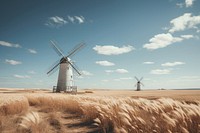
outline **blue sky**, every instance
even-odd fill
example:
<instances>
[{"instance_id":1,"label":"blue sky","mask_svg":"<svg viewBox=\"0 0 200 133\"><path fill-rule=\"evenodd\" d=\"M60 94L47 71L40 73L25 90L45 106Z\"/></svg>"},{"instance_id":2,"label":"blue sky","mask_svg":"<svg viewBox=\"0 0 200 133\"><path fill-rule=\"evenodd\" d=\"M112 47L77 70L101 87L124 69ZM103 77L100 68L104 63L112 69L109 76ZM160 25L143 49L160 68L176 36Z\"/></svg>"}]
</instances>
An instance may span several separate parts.
<instances>
[{"instance_id":1,"label":"blue sky","mask_svg":"<svg viewBox=\"0 0 200 133\"><path fill-rule=\"evenodd\" d=\"M13 1L1 0L0 9L0 87L13 88L52 88L57 82L58 70L51 77L46 74L53 63L60 59L57 54L50 45L50 40L56 40L63 51L66 54L82 41L88 45L71 58L83 73L83 76L76 76L75 83L79 88L130 89L135 89L135 85L136 81L133 76L143 77L144 89L152 89L165 88L169 89L178 88L200 88L200 64L199 60L200 56L200 0L154 0L150 1L142 0L66 0L45 0L41 1L37 0L17 0Z\"/></svg>"}]
</instances>

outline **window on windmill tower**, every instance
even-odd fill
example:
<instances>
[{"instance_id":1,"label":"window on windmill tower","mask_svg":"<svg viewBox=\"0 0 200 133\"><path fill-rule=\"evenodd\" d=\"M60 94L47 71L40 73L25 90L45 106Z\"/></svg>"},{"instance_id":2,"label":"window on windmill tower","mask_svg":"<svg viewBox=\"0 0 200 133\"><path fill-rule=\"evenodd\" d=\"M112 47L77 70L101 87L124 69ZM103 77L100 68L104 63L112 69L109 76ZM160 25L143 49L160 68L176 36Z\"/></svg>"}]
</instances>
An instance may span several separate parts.
<instances>
[{"instance_id":1,"label":"window on windmill tower","mask_svg":"<svg viewBox=\"0 0 200 133\"><path fill-rule=\"evenodd\" d=\"M72 75L71 78L72 80Z\"/></svg>"}]
</instances>

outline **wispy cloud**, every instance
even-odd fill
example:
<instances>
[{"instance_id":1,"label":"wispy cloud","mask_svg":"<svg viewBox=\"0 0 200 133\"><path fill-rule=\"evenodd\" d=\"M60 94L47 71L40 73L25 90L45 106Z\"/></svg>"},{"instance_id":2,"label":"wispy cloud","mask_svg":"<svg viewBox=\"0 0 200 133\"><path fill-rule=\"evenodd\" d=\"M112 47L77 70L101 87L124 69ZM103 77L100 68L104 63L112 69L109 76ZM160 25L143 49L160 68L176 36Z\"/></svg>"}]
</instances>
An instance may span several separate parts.
<instances>
[{"instance_id":1,"label":"wispy cloud","mask_svg":"<svg viewBox=\"0 0 200 133\"><path fill-rule=\"evenodd\" d=\"M48 19L45 24L47 26L51 27L55 28L54 27L58 28L65 25L65 24L69 23L78 24L82 24L86 22L86 21L85 17L81 16L82 15L78 16L72 16L68 15L66 18L58 16L54 16L49 18Z\"/></svg>"},{"instance_id":2,"label":"wispy cloud","mask_svg":"<svg viewBox=\"0 0 200 133\"><path fill-rule=\"evenodd\" d=\"M33 49L28 49L29 53L36 54L37 54L37 51Z\"/></svg>"},{"instance_id":3,"label":"wispy cloud","mask_svg":"<svg viewBox=\"0 0 200 133\"><path fill-rule=\"evenodd\" d=\"M184 6L188 8L189 7L191 7L194 3L195 0L185 0L185 2L183 3L177 3L176 5L181 8L185 7Z\"/></svg>"},{"instance_id":4,"label":"wispy cloud","mask_svg":"<svg viewBox=\"0 0 200 133\"><path fill-rule=\"evenodd\" d=\"M82 16L74 16L75 19L78 20L79 24L84 23L85 22L85 18Z\"/></svg>"},{"instance_id":5,"label":"wispy cloud","mask_svg":"<svg viewBox=\"0 0 200 133\"><path fill-rule=\"evenodd\" d=\"M128 73L128 70L124 69L116 69L116 72L119 73Z\"/></svg>"},{"instance_id":6,"label":"wispy cloud","mask_svg":"<svg viewBox=\"0 0 200 133\"><path fill-rule=\"evenodd\" d=\"M96 61L95 63L100 65L103 66L114 66L115 64L111 62L107 61Z\"/></svg>"},{"instance_id":7,"label":"wispy cloud","mask_svg":"<svg viewBox=\"0 0 200 133\"><path fill-rule=\"evenodd\" d=\"M171 72L171 70L169 69L154 69L156 70L151 70L150 74L161 75L170 74Z\"/></svg>"},{"instance_id":8,"label":"wispy cloud","mask_svg":"<svg viewBox=\"0 0 200 133\"><path fill-rule=\"evenodd\" d=\"M183 14L184 15L178 17L171 20L170 23L172 25L170 29L169 30L170 33L173 33L179 31L184 31L185 29L189 29L196 28L196 26L200 24L200 16L192 16L192 13L187 13Z\"/></svg>"},{"instance_id":9,"label":"wispy cloud","mask_svg":"<svg viewBox=\"0 0 200 133\"><path fill-rule=\"evenodd\" d=\"M132 80L134 78L130 77L124 77L120 78L114 79L114 81L121 81L128 80Z\"/></svg>"},{"instance_id":10,"label":"wispy cloud","mask_svg":"<svg viewBox=\"0 0 200 133\"><path fill-rule=\"evenodd\" d=\"M128 70L124 69L118 69L114 70L105 70L106 73L113 73L114 72L122 74L124 73L128 73Z\"/></svg>"},{"instance_id":11,"label":"wispy cloud","mask_svg":"<svg viewBox=\"0 0 200 133\"><path fill-rule=\"evenodd\" d=\"M194 4L192 3L196 0L185 0L186 7L190 7Z\"/></svg>"},{"instance_id":12,"label":"wispy cloud","mask_svg":"<svg viewBox=\"0 0 200 133\"><path fill-rule=\"evenodd\" d=\"M73 16L69 16L68 14L68 20L73 23L74 23L75 19Z\"/></svg>"},{"instance_id":13,"label":"wispy cloud","mask_svg":"<svg viewBox=\"0 0 200 133\"><path fill-rule=\"evenodd\" d=\"M16 78L24 79L31 78L30 76L26 75L22 75L14 74L16 75L12 75Z\"/></svg>"},{"instance_id":14,"label":"wispy cloud","mask_svg":"<svg viewBox=\"0 0 200 133\"><path fill-rule=\"evenodd\" d=\"M124 78L120 78L120 80L132 80L134 78L130 77L122 77Z\"/></svg>"},{"instance_id":15,"label":"wispy cloud","mask_svg":"<svg viewBox=\"0 0 200 133\"><path fill-rule=\"evenodd\" d=\"M55 16L54 17L50 17L45 24L46 25L50 27L60 27L68 23L63 17Z\"/></svg>"},{"instance_id":16,"label":"wispy cloud","mask_svg":"<svg viewBox=\"0 0 200 133\"><path fill-rule=\"evenodd\" d=\"M190 39L195 37L192 35L181 35L181 37L185 39Z\"/></svg>"},{"instance_id":17,"label":"wispy cloud","mask_svg":"<svg viewBox=\"0 0 200 133\"><path fill-rule=\"evenodd\" d=\"M154 64L154 62L148 61L147 62L143 62L143 64L149 64L147 65L151 64Z\"/></svg>"},{"instance_id":18,"label":"wispy cloud","mask_svg":"<svg viewBox=\"0 0 200 133\"><path fill-rule=\"evenodd\" d=\"M9 42L1 41L0 42L1 47L2 46L11 47L19 48L22 47L18 44L14 44Z\"/></svg>"},{"instance_id":19,"label":"wispy cloud","mask_svg":"<svg viewBox=\"0 0 200 133\"><path fill-rule=\"evenodd\" d=\"M173 66L182 65L186 63L184 62L167 62L163 64L160 65L163 66L172 67Z\"/></svg>"},{"instance_id":20,"label":"wispy cloud","mask_svg":"<svg viewBox=\"0 0 200 133\"><path fill-rule=\"evenodd\" d=\"M94 75L90 72L84 70L80 72L84 75L82 76L90 76Z\"/></svg>"},{"instance_id":21,"label":"wispy cloud","mask_svg":"<svg viewBox=\"0 0 200 133\"><path fill-rule=\"evenodd\" d=\"M106 73L114 73L114 72L122 74L127 73L128 73L128 70L124 69L118 69L114 70L105 70Z\"/></svg>"},{"instance_id":22,"label":"wispy cloud","mask_svg":"<svg viewBox=\"0 0 200 133\"><path fill-rule=\"evenodd\" d=\"M7 64L14 65L18 65L23 63L19 61L6 59L5 61Z\"/></svg>"},{"instance_id":23,"label":"wispy cloud","mask_svg":"<svg viewBox=\"0 0 200 133\"><path fill-rule=\"evenodd\" d=\"M85 23L86 20L85 17L81 16L82 15L78 16L72 16L68 15L67 20L68 18L68 21L72 23L76 23L80 24Z\"/></svg>"},{"instance_id":24,"label":"wispy cloud","mask_svg":"<svg viewBox=\"0 0 200 133\"><path fill-rule=\"evenodd\" d=\"M174 37L169 33L164 33L162 34L158 34L154 36L154 37L149 40L149 43L146 44L142 47L150 50L153 50L166 47L169 45L171 45L173 43L177 42L181 42L183 39L179 37Z\"/></svg>"},{"instance_id":25,"label":"wispy cloud","mask_svg":"<svg viewBox=\"0 0 200 133\"><path fill-rule=\"evenodd\" d=\"M176 4L179 8L183 8L185 4L186 3L178 3Z\"/></svg>"},{"instance_id":26,"label":"wispy cloud","mask_svg":"<svg viewBox=\"0 0 200 133\"><path fill-rule=\"evenodd\" d=\"M109 55L117 55L127 53L132 51L133 49L134 51L134 47L129 45L128 46L116 47L118 46L107 45L101 46L97 45L94 47L93 48L98 54Z\"/></svg>"}]
</instances>

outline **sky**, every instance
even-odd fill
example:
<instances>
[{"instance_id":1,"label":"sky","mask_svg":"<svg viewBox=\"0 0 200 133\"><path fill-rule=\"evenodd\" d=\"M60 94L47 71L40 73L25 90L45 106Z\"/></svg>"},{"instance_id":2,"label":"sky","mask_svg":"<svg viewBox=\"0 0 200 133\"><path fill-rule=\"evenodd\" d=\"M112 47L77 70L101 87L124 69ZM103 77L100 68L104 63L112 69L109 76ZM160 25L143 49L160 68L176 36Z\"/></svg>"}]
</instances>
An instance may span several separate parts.
<instances>
[{"instance_id":1,"label":"sky","mask_svg":"<svg viewBox=\"0 0 200 133\"><path fill-rule=\"evenodd\" d=\"M57 84L58 70L51 75L47 75L48 70L50 70L53 64L61 58L53 49L49 40L54 40L66 56L78 43L84 42L86 46L70 58L82 73L81 77L74 73L74 83L81 89L89 88L102 89L135 89L136 80L135 76L139 78L144 77L142 81L143 84L142 89L157 89L162 88L169 89L200 88L200 1L198 0L115 0L41 0L14 0L0 0L0 88L51 88Z\"/></svg>"}]
</instances>

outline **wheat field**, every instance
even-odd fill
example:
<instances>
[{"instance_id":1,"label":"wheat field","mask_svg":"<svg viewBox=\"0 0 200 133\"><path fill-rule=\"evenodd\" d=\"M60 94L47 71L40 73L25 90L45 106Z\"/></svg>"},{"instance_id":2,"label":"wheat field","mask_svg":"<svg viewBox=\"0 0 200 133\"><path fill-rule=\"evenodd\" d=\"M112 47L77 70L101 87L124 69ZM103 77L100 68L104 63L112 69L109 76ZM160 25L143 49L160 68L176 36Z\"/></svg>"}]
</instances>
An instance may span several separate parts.
<instances>
[{"instance_id":1,"label":"wheat field","mask_svg":"<svg viewBox=\"0 0 200 133\"><path fill-rule=\"evenodd\" d=\"M200 91L155 91L145 91L141 92L129 91L88 91L85 93L75 95L52 93L40 91L25 91L5 93L6 89L4 92L0 92L0 133L17 133L15 132L23 133L29 132L34 133L52 133L56 132L71 133L77 133L88 132L93 133L97 132L102 133L176 133L200 133Z\"/></svg>"}]
</instances>

